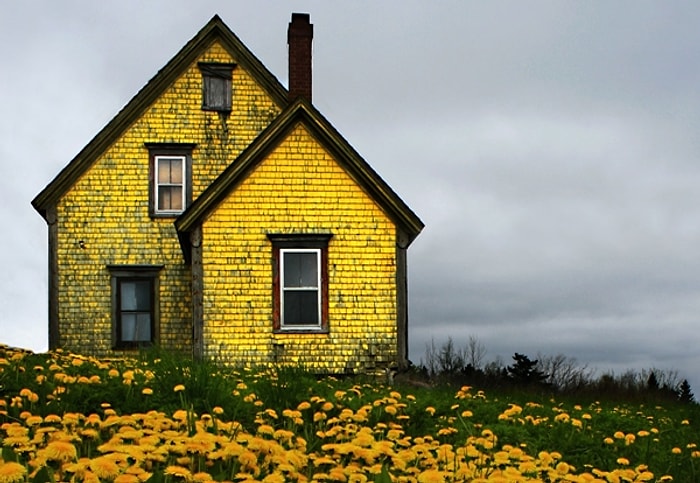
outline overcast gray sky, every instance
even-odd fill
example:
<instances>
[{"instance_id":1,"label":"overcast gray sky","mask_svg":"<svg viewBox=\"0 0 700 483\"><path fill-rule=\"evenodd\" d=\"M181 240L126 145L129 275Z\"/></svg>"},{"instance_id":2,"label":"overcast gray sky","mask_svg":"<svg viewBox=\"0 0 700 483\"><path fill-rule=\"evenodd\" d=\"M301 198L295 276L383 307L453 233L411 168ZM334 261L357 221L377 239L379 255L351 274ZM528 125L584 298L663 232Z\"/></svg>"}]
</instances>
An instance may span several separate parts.
<instances>
[{"instance_id":1,"label":"overcast gray sky","mask_svg":"<svg viewBox=\"0 0 700 483\"><path fill-rule=\"evenodd\" d=\"M292 11L309 12L314 26L314 104L425 222L426 228L409 250L410 322L410 358L418 364L431 337L440 345L449 335L460 346L473 334L485 345L488 360L501 356L507 363L515 351L530 355L563 353L602 371L651 368L678 370L700 394L700 131L700 2L592 1L583 2L355 1L350 2L304 1L109 1L50 1L5 2L0 15L0 222L2 229L0 295L0 342L41 351L47 349L47 226L29 202L177 51L216 13L286 86L286 30Z\"/></svg>"}]
</instances>

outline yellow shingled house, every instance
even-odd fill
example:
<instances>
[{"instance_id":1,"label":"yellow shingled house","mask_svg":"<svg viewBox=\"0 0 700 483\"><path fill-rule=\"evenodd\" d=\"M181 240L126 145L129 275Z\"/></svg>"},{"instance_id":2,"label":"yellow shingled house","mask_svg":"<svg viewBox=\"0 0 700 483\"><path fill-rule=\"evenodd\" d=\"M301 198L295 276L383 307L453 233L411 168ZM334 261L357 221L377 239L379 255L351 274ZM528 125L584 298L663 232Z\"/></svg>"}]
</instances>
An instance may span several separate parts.
<instances>
[{"instance_id":1,"label":"yellow shingled house","mask_svg":"<svg viewBox=\"0 0 700 483\"><path fill-rule=\"evenodd\" d=\"M311 103L311 47L313 27L307 14L293 14L288 30L289 88L285 88L215 15L66 166L31 203L49 225L49 346L103 357L116 356L153 345L236 364L260 365L273 363L299 365L324 373L358 372L407 363L407 248L423 228L422 222Z\"/></svg>"}]
</instances>

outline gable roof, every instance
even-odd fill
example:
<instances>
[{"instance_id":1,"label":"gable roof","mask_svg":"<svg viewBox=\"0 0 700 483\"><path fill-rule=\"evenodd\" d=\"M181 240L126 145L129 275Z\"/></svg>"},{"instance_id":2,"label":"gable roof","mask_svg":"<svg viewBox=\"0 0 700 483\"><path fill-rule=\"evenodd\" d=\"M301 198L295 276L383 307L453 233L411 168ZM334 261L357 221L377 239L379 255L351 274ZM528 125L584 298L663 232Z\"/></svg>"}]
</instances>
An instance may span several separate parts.
<instances>
[{"instance_id":1,"label":"gable roof","mask_svg":"<svg viewBox=\"0 0 700 483\"><path fill-rule=\"evenodd\" d=\"M237 64L252 75L281 109L287 104L287 90L277 79L223 22L219 16L215 15L122 109L69 163L31 202L34 207L45 219L47 209L56 204L61 198L104 152L107 148L123 134L165 90L177 78L217 39L236 60Z\"/></svg>"},{"instance_id":2,"label":"gable roof","mask_svg":"<svg viewBox=\"0 0 700 483\"><path fill-rule=\"evenodd\" d=\"M398 196L325 118L306 99L300 98L285 109L221 174L174 222L186 257L189 258L188 250L189 246L187 234L203 222L206 218L257 166L262 160L280 144L297 125L302 124L311 134L332 156L352 179L369 195L406 236L401 243L402 247L407 247L425 226L418 217Z\"/></svg>"}]
</instances>

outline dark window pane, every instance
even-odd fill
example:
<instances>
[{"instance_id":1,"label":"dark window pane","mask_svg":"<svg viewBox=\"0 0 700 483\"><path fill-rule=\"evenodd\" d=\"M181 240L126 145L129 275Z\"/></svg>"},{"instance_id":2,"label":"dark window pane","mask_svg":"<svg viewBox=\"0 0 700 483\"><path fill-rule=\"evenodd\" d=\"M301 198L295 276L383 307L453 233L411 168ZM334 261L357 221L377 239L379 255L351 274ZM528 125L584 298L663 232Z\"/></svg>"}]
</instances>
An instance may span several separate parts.
<instances>
[{"instance_id":1,"label":"dark window pane","mask_svg":"<svg viewBox=\"0 0 700 483\"><path fill-rule=\"evenodd\" d=\"M151 318L149 313L122 313L121 324L121 340L125 342L147 342L151 341Z\"/></svg>"},{"instance_id":2,"label":"dark window pane","mask_svg":"<svg viewBox=\"0 0 700 483\"><path fill-rule=\"evenodd\" d=\"M319 323L318 294L317 290L296 290L294 291L288 291L284 293L284 325L316 325Z\"/></svg>"},{"instance_id":3,"label":"dark window pane","mask_svg":"<svg viewBox=\"0 0 700 483\"><path fill-rule=\"evenodd\" d=\"M121 311L145 311L149 312L151 308L151 280L145 280L141 281L121 281Z\"/></svg>"},{"instance_id":4,"label":"dark window pane","mask_svg":"<svg viewBox=\"0 0 700 483\"><path fill-rule=\"evenodd\" d=\"M317 258L318 254L314 252L286 252L284 255L284 287L317 287L318 281L318 269Z\"/></svg>"}]
</instances>

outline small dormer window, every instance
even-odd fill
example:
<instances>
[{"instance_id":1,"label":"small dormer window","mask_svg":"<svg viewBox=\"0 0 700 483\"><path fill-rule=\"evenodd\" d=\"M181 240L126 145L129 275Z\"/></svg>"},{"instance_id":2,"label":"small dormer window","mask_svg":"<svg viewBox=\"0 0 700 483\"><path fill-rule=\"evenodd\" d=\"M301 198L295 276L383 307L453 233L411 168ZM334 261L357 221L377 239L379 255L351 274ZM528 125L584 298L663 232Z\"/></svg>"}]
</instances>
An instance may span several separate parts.
<instances>
[{"instance_id":1,"label":"small dormer window","mask_svg":"<svg viewBox=\"0 0 700 483\"><path fill-rule=\"evenodd\" d=\"M232 72L236 65L232 63L207 63L201 62L198 64L202 77L203 92L202 103L202 109L215 111L230 112L232 104Z\"/></svg>"}]
</instances>

